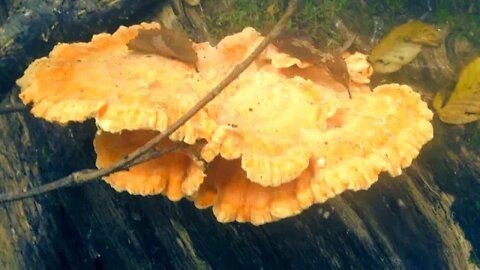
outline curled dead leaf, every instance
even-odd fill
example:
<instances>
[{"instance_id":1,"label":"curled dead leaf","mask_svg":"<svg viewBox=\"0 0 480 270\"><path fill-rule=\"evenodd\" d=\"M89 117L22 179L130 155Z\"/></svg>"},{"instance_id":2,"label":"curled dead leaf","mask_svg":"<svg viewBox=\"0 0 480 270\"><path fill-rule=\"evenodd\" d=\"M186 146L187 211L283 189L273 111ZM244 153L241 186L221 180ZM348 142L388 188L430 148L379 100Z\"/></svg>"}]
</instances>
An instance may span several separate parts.
<instances>
[{"instance_id":1,"label":"curled dead leaf","mask_svg":"<svg viewBox=\"0 0 480 270\"><path fill-rule=\"evenodd\" d=\"M349 82L350 80L347 66L342 54L345 51L351 46L356 36L354 36L347 41L339 48L331 52L325 52L315 47L313 39L308 35L301 33L286 32L273 41L273 44L281 51L291 55L303 61L310 62L320 67L326 67L334 79L341 83L343 85L349 90Z\"/></svg>"},{"instance_id":2,"label":"curled dead leaf","mask_svg":"<svg viewBox=\"0 0 480 270\"><path fill-rule=\"evenodd\" d=\"M180 31L172 30L163 27L158 29L140 29L136 38L128 42L127 46L129 49L145 53L156 54L177 59L187 63L193 64L197 62L197 55L192 47L192 43L186 34Z\"/></svg>"}]
</instances>

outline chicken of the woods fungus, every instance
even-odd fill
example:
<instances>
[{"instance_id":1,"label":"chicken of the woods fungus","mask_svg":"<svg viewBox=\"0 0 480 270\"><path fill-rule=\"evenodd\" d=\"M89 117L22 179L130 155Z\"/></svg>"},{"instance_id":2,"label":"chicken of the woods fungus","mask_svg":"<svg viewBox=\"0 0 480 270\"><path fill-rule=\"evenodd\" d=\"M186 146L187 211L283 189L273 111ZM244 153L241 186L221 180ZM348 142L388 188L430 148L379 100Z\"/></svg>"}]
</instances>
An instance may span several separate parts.
<instances>
[{"instance_id":1,"label":"chicken of the woods fungus","mask_svg":"<svg viewBox=\"0 0 480 270\"><path fill-rule=\"evenodd\" d=\"M370 89L368 85L372 68L362 53L344 54L350 77L351 99L343 84L333 79L325 69L281 52L273 45L269 45L259 58L217 97L158 147L166 146L182 140L196 149L182 149L104 178L115 190L142 195L164 194L173 201L186 197L200 209L212 207L218 222L250 222L257 225L296 215L313 204L323 202L347 190L360 190L369 188L378 178L381 171L396 176L409 166L423 145L433 137L432 114L419 95L406 85L388 84ZM198 57L196 65L157 54L140 52L128 48L127 43L136 37L139 30L161 28L157 23L144 23L129 27L121 27L113 34L98 34L88 43L58 44L47 57L34 61L17 82L21 89L20 97L25 104L32 104L32 115L59 124L95 118L98 129L94 144L97 155L97 167L103 168L117 161L165 129L191 107L253 50L263 38L254 28L245 28L242 32L225 37L215 48L206 43L191 43Z\"/></svg>"}]
</instances>

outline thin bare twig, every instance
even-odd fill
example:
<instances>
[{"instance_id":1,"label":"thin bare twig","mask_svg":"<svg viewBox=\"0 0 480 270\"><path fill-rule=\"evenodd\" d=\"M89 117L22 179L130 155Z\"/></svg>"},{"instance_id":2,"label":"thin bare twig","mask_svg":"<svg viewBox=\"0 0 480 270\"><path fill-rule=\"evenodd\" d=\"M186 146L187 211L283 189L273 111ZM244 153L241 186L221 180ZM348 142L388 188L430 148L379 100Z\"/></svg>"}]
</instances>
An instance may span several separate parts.
<instances>
[{"instance_id":1,"label":"thin bare twig","mask_svg":"<svg viewBox=\"0 0 480 270\"><path fill-rule=\"evenodd\" d=\"M54 181L31 189L26 191L14 192L9 192L0 194L0 203L19 200L31 197L42 194L65 187L77 185L85 183L99 178L97 175L98 170L88 169L73 173L63 178ZM183 148L186 148L188 145L181 142L178 143L160 150L154 150L149 152L133 162L129 166L133 166L152 159L156 158Z\"/></svg>"},{"instance_id":2,"label":"thin bare twig","mask_svg":"<svg viewBox=\"0 0 480 270\"><path fill-rule=\"evenodd\" d=\"M0 107L0 114L4 114L16 112L22 112L26 111L30 109L29 107L22 104L17 104L13 105L6 105L2 107Z\"/></svg>"},{"instance_id":3,"label":"thin bare twig","mask_svg":"<svg viewBox=\"0 0 480 270\"><path fill-rule=\"evenodd\" d=\"M272 40L278 36L286 24L297 8L301 0L290 0L287 8L284 14L273 28L251 54L235 67L223 80L181 117L162 133L158 135L136 150L123 158L109 167L97 170L89 169L76 172L68 176L25 192L8 192L0 195L0 202L13 201L37 195L60 188L76 184L88 182L128 168L145 160L146 159L142 157L154 149L156 145L169 136L184 124L226 88L232 82L259 56Z\"/></svg>"}]
</instances>

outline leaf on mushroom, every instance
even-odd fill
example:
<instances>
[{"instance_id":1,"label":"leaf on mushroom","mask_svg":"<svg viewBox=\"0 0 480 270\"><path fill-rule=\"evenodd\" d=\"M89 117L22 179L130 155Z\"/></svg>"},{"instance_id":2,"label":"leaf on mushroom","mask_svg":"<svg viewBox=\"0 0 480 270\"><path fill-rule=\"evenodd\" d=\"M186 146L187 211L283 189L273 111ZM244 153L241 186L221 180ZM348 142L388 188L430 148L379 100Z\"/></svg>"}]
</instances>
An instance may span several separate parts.
<instances>
[{"instance_id":1,"label":"leaf on mushroom","mask_svg":"<svg viewBox=\"0 0 480 270\"><path fill-rule=\"evenodd\" d=\"M272 42L279 50L295 57L303 61L310 62L317 65L325 63L326 59L329 55L321 52L316 48L315 48L313 39L309 36L307 34L295 32L284 32L274 40Z\"/></svg>"},{"instance_id":2,"label":"leaf on mushroom","mask_svg":"<svg viewBox=\"0 0 480 270\"><path fill-rule=\"evenodd\" d=\"M326 67L334 79L343 84L349 90L349 75L346 63L341 54L350 47L354 40L355 36L347 41L342 47L337 49L332 52L323 52L315 47L313 39L307 34L286 32L280 35L273 43L279 50L289 54L303 61L310 62L318 66Z\"/></svg>"},{"instance_id":3,"label":"leaf on mushroom","mask_svg":"<svg viewBox=\"0 0 480 270\"><path fill-rule=\"evenodd\" d=\"M328 58L326 62L326 65L332 76L336 80L341 83L347 88L349 96L351 97L350 88L350 77L345 59L342 57L342 53L346 51L353 43L356 38L356 35L354 35L345 42L341 47L337 49L332 52L332 57Z\"/></svg>"},{"instance_id":4,"label":"leaf on mushroom","mask_svg":"<svg viewBox=\"0 0 480 270\"><path fill-rule=\"evenodd\" d=\"M182 32L168 29L164 27L157 29L140 29L137 36L127 44L128 48L135 51L152 54L156 54L177 59L187 63L193 64L197 62L197 55L192 47L192 43L186 34Z\"/></svg>"},{"instance_id":5,"label":"leaf on mushroom","mask_svg":"<svg viewBox=\"0 0 480 270\"><path fill-rule=\"evenodd\" d=\"M389 73L397 71L403 66L413 60L420 52L422 48L422 45L433 46L438 46L442 40L442 35L435 26L412 20L395 28L374 47L369 58L370 61L375 71L381 73Z\"/></svg>"},{"instance_id":6,"label":"leaf on mushroom","mask_svg":"<svg viewBox=\"0 0 480 270\"><path fill-rule=\"evenodd\" d=\"M451 95L445 106L441 107L444 102L444 96L438 92L434 100L434 108L437 110L440 120L446 123L453 124L465 124L480 119L480 57L477 57L465 67L461 73L457 84L454 91Z\"/></svg>"}]
</instances>

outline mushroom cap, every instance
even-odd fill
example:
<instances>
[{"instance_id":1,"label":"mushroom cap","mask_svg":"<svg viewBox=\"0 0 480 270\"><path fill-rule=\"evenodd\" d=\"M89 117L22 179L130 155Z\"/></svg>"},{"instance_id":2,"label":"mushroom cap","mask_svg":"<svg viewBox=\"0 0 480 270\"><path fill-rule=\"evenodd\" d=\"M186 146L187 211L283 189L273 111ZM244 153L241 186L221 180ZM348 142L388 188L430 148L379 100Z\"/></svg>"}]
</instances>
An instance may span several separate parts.
<instances>
[{"instance_id":1,"label":"mushroom cap","mask_svg":"<svg viewBox=\"0 0 480 270\"><path fill-rule=\"evenodd\" d=\"M390 84L379 86L372 90L366 85L373 70L362 53L346 54L345 58L351 80L350 86L353 98L349 99L345 86L335 80L324 68L310 64L280 52L272 44L258 59L217 97L158 147L166 146L181 140L200 148L199 156L210 164L205 168L196 161L197 157L189 150L180 150L104 178L116 190L145 195L163 193L172 201L187 196L199 208L212 207L217 219L222 222L236 221L260 224L295 215L315 203L320 203L347 190L366 189L376 181L382 171L394 176L410 165L422 146L433 137L432 114L419 95L406 85ZM94 117L100 130L94 141L97 157L97 166L102 168L110 165L143 144L177 120L250 53L263 38L252 27L225 38L215 47L202 43L192 45L198 56L197 73L192 65L156 54L144 54L129 50L126 44L135 37L139 29L159 28L159 24L143 24L127 28L122 27L112 35L102 34L95 36L90 43L58 44L49 56L35 61L17 82L22 87L21 98L26 103L33 103L32 113L47 120L63 123Z\"/></svg>"},{"instance_id":2,"label":"mushroom cap","mask_svg":"<svg viewBox=\"0 0 480 270\"><path fill-rule=\"evenodd\" d=\"M333 111L333 106L324 99L318 86L299 77L290 79L274 73L260 71L248 77L243 76L234 85L236 91L228 91L219 97L209 108L209 115L217 121L217 126L211 138L202 150L202 157L208 162L218 155L230 160L240 158L242 166L250 180L264 186L276 186L290 181L301 174L307 168L312 152L307 145L301 144L303 130L308 129L321 130L325 128L327 118Z\"/></svg>"},{"instance_id":3,"label":"mushroom cap","mask_svg":"<svg viewBox=\"0 0 480 270\"><path fill-rule=\"evenodd\" d=\"M348 53L344 53L343 57L344 57L347 65L350 78L352 82L358 85L366 84L370 83L370 78L373 73L373 67L369 64L367 55L357 52L352 54Z\"/></svg>"},{"instance_id":4,"label":"mushroom cap","mask_svg":"<svg viewBox=\"0 0 480 270\"><path fill-rule=\"evenodd\" d=\"M357 93L353 99L338 101L335 113L328 117L326 129L303 129L300 142L312 151L307 167L291 181L275 186L263 186L252 181L243 168L243 159L229 160L217 156L211 163L206 171L206 179L193 199L198 209L213 206L214 213L219 221L224 222L236 221L241 222L250 222L258 225L295 215L315 203L320 203L347 190L360 190L369 188L376 181L380 172L387 172L393 176L399 175L403 169L409 166L423 145L433 137L433 129L431 123L432 113L427 106L411 88L405 85L391 84L377 87L371 92Z\"/></svg>"},{"instance_id":5,"label":"mushroom cap","mask_svg":"<svg viewBox=\"0 0 480 270\"><path fill-rule=\"evenodd\" d=\"M26 69L24 76L16 82L22 89L20 97L25 104L34 103L31 112L37 117L64 124L70 121L83 121L88 118L95 118L98 127L102 130L114 133L124 130L137 130L141 129L162 131L180 117L200 99L204 91L199 92L191 90L208 88L211 84L204 84L198 77L193 66L177 60L153 54L143 54L128 49L127 43L135 37L140 29L155 29L160 27L157 23L143 24L130 27L121 27L113 34L99 34L94 36L90 43L57 44L48 57L37 59ZM173 139L193 143L198 139L208 137L215 124L204 112L200 112L170 137Z\"/></svg>"},{"instance_id":6,"label":"mushroom cap","mask_svg":"<svg viewBox=\"0 0 480 270\"><path fill-rule=\"evenodd\" d=\"M146 195L165 194L171 201L176 201L187 195L191 195L197 191L204 178L204 167L186 150L178 150L168 154L134 166L125 171L116 172L103 179L112 186L116 191L126 191L131 194ZM125 156L144 144L159 133L155 131L138 130L136 131L125 131L115 134L107 132L100 132L95 136L94 145L97 156L96 166L100 168L105 168L120 160ZM167 139L159 144L157 148L166 147L174 143Z\"/></svg>"}]
</instances>

